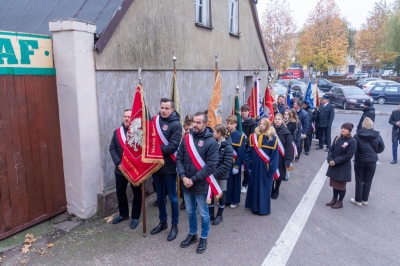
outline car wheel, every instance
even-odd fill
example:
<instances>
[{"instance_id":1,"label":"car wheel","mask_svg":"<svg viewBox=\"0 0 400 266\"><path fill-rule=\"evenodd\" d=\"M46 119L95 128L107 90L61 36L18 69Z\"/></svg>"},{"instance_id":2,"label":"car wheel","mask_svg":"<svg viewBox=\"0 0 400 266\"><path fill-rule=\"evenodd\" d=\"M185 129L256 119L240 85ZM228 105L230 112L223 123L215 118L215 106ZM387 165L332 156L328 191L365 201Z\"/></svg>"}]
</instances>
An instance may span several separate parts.
<instances>
[{"instance_id":1,"label":"car wheel","mask_svg":"<svg viewBox=\"0 0 400 266\"><path fill-rule=\"evenodd\" d=\"M386 103L386 99L383 97L379 97L377 101L379 104L385 104Z\"/></svg>"},{"instance_id":2,"label":"car wheel","mask_svg":"<svg viewBox=\"0 0 400 266\"><path fill-rule=\"evenodd\" d=\"M347 110L348 109L347 102L343 102L343 106L342 104L343 110Z\"/></svg>"}]
</instances>

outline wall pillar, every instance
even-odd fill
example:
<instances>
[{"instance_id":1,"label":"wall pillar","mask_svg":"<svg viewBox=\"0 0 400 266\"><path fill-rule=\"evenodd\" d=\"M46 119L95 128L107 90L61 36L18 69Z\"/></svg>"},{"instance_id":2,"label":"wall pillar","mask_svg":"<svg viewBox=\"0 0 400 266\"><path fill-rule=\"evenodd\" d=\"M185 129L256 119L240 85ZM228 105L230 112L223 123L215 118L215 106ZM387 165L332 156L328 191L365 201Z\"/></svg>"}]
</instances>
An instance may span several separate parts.
<instances>
[{"instance_id":1,"label":"wall pillar","mask_svg":"<svg viewBox=\"0 0 400 266\"><path fill-rule=\"evenodd\" d=\"M91 23L70 19L54 20L49 23L49 30L53 32L53 50L57 79L57 86L60 120L64 172L68 212L76 215L81 218L86 219L94 215L97 210L97 194L101 191L102 185L100 151L99 123L93 50L94 50L94 34L97 27Z\"/></svg>"}]
</instances>

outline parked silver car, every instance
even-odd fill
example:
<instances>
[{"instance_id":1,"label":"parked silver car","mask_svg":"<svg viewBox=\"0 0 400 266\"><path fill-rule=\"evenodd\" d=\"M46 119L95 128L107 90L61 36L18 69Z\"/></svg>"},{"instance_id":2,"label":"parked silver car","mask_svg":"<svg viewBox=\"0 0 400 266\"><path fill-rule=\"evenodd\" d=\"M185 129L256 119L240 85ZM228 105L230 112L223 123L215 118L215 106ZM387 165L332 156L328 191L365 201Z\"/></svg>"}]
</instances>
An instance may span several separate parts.
<instances>
[{"instance_id":1,"label":"parked silver car","mask_svg":"<svg viewBox=\"0 0 400 266\"><path fill-rule=\"evenodd\" d=\"M370 89L377 85L391 85L398 84L397 82L389 80L379 80L375 81L370 81L362 85L362 88L365 93L368 93Z\"/></svg>"}]
</instances>

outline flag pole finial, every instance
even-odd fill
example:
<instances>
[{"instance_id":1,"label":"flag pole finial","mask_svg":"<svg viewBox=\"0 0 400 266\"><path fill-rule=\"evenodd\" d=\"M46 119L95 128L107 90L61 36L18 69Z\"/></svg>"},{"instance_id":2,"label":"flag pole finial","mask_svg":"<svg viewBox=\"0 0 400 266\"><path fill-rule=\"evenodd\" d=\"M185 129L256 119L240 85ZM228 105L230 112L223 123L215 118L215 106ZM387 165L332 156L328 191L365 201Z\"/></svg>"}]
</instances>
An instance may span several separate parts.
<instances>
[{"instance_id":1,"label":"flag pole finial","mask_svg":"<svg viewBox=\"0 0 400 266\"><path fill-rule=\"evenodd\" d=\"M218 54L215 54L215 65L217 69L218 67L218 58L219 58Z\"/></svg>"},{"instance_id":2,"label":"flag pole finial","mask_svg":"<svg viewBox=\"0 0 400 266\"><path fill-rule=\"evenodd\" d=\"M175 52L173 52L173 56L172 61L173 59L174 68L175 70L176 65L177 57L176 59Z\"/></svg>"},{"instance_id":3,"label":"flag pole finial","mask_svg":"<svg viewBox=\"0 0 400 266\"><path fill-rule=\"evenodd\" d=\"M142 69L140 67L138 70L138 76L139 84L141 84L141 73Z\"/></svg>"},{"instance_id":4,"label":"flag pole finial","mask_svg":"<svg viewBox=\"0 0 400 266\"><path fill-rule=\"evenodd\" d=\"M237 95L239 90L240 89L239 84L237 84L236 88L235 86L236 92Z\"/></svg>"}]
</instances>

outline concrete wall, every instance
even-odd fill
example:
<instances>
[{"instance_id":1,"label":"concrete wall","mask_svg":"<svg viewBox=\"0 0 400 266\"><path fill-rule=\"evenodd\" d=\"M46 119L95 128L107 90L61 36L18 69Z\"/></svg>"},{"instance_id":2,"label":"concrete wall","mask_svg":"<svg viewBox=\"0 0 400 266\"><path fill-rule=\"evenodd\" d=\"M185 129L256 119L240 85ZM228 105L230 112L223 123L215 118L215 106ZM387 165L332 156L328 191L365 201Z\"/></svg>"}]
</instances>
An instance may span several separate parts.
<instances>
[{"instance_id":1,"label":"concrete wall","mask_svg":"<svg viewBox=\"0 0 400 266\"><path fill-rule=\"evenodd\" d=\"M219 54L219 66L221 70L252 70L254 64L263 70L267 70L267 65L257 33L251 10L250 0L239 0L239 24L240 38L229 35L228 0L211 1L212 30L199 27L195 25L195 9L193 0L154 0L150 1L142 0L135 0L123 18L103 52L96 54L96 70L129 70L141 68L151 70L172 70L172 55L174 51L179 60L178 69L185 70L212 70L214 66L214 54Z\"/></svg>"},{"instance_id":2,"label":"concrete wall","mask_svg":"<svg viewBox=\"0 0 400 266\"><path fill-rule=\"evenodd\" d=\"M109 153L109 147L111 140L113 131L121 125L123 110L131 107L134 93L138 82L136 71L97 71L96 76L99 117L100 135L101 163L103 174L103 190L107 190L115 186L114 175L114 166ZM214 71L177 71L177 77L178 87L180 95L182 114L184 116L189 113L193 114L197 111L205 111L208 107L210 98L214 82ZM146 104L152 116L159 111L159 100L163 97L169 97L173 71L142 71L142 82ZM222 102L223 122L230 115L233 104L233 98L236 93L235 87L239 83L240 89L239 93L240 97L240 102L243 103L243 90L246 86L245 80L247 79L247 90L246 95L248 96L252 85L248 81L254 73L251 71L220 71L222 88ZM260 90L263 97L267 79L267 71L261 71L260 76Z\"/></svg>"}]
</instances>

